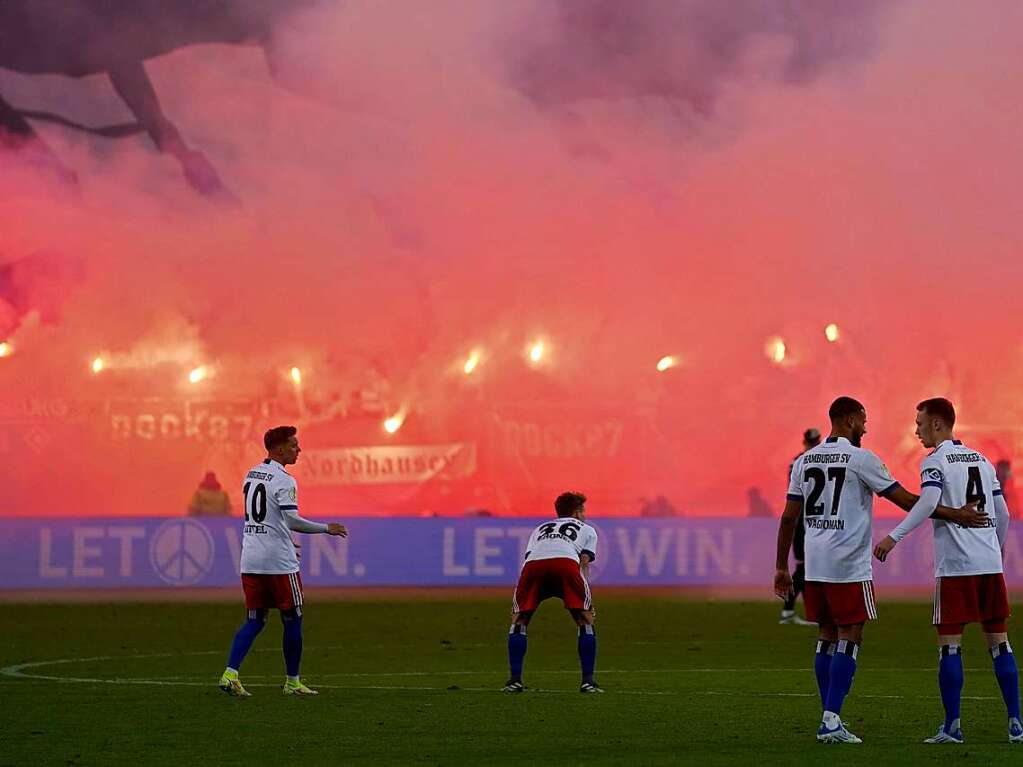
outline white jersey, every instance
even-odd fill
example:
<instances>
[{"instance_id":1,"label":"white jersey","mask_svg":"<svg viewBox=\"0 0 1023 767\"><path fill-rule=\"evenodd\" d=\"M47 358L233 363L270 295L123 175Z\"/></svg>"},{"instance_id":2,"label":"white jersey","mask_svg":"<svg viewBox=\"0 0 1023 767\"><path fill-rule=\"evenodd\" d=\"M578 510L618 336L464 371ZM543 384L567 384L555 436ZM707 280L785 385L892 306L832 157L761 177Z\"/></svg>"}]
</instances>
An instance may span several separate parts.
<instances>
[{"instance_id":1,"label":"white jersey","mask_svg":"<svg viewBox=\"0 0 1023 767\"><path fill-rule=\"evenodd\" d=\"M298 508L296 483L280 463L267 458L247 473L243 488L245 518L240 567L241 573L258 574L286 574L299 572L299 563L285 514L297 514Z\"/></svg>"},{"instance_id":2,"label":"white jersey","mask_svg":"<svg viewBox=\"0 0 1023 767\"><path fill-rule=\"evenodd\" d=\"M527 544L524 562L558 558L569 558L579 563L581 554L586 553L592 562L596 558L597 544L597 533L593 527L573 517L561 517L540 525L532 532Z\"/></svg>"},{"instance_id":3,"label":"white jersey","mask_svg":"<svg viewBox=\"0 0 1023 767\"><path fill-rule=\"evenodd\" d=\"M1003 569L1001 551L997 535L994 514L994 497L1002 492L994 468L982 454L965 446L958 440L945 440L921 463L921 487L935 487L941 490L941 505L952 508L958 508L977 500L979 510L985 511L989 518L989 527L967 528L942 520L933 520L934 533L935 577L944 577L1001 573Z\"/></svg>"},{"instance_id":4,"label":"white jersey","mask_svg":"<svg viewBox=\"0 0 1023 767\"><path fill-rule=\"evenodd\" d=\"M837 583L871 581L872 523L873 494L886 495L899 486L880 459L872 451L854 446L844 437L829 437L825 442L807 451L795 460L791 473L787 499L804 502L806 580Z\"/></svg>"}]
</instances>

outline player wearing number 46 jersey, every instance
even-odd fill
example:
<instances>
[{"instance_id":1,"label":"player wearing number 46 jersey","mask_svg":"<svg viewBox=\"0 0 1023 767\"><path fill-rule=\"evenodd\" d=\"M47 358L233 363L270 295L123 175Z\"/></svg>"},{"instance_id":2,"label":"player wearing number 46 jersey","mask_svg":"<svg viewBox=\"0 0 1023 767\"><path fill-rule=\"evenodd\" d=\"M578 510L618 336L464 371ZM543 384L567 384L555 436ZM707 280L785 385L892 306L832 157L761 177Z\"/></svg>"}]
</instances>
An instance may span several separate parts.
<instances>
[{"instance_id":1,"label":"player wearing number 46 jersey","mask_svg":"<svg viewBox=\"0 0 1023 767\"><path fill-rule=\"evenodd\" d=\"M820 626L814 666L824 714L816 737L820 742L859 743L860 739L845 729L839 715L853 680L865 622L877 617L871 573L871 526L873 495L878 494L908 511L918 499L895 481L877 455L859 446L866 431L866 409L850 397L840 397L830 406L831 433L825 442L803 453L793 465L785 508L779 528L774 592L784 600L793 585L788 570L788 558L796 522L803 510L805 530L805 601L807 618ZM933 513L973 525L977 513L940 507Z\"/></svg>"},{"instance_id":2,"label":"player wearing number 46 jersey","mask_svg":"<svg viewBox=\"0 0 1023 767\"><path fill-rule=\"evenodd\" d=\"M235 634L227 666L219 682L220 688L229 695L249 697L239 678L239 669L253 642L265 625L269 609L279 609L283 624L283 650L286 668L285 695L316 695L315 691L302 684L299 673L302 650L302 614L303 596L297 550L290 533L323 533L345 537L348 531L339 523L324 524L303 519L298 512L297 485L284 468L297 462L300 449L295 426L280 426L265 432L264 441L268 458L247 473L243 487L245 515L240 567L248 619Z\"/></svg>"},{"instance_id":3,"label":"player wearing number 46 jersey","mask_svg":"<svg viewBox=\"0 0 1023 767\"><path fill-rule=\"evenodd\" d=\"M956 504L975 501L981 511L986 513L983 526L968 529L942 521L934 521L935 587L933 622L937 629L939 653L939 686L946 717L936 735L924 741L933 744L964 742L960 722L960 705L964 676L961 649L963 629L967 623L980 622L994 663L994 671L1007 709L1009 742L1023 744L1017 664L1008 639L1006 622L1010 612L1003 572L1002 551L1009 524L1009 513L994 468L983 455L954 438L955 409L947 399L935 398L918 403L915 432L923 445L934 450L921 462L921 497L906 519L875 547L875 556L883 563L897 543L926 520L937 503Z\"/></svg>"},{"instance_id":4,"label":"player wearing number 46 jersey","mask_svg":"<svg viewBox=\"0 0 1023 767\"><path fill-rule=\"evenodd\" d=\"M578 626L578 650L582 672L581 693L599 693L603 691L594 679L596 644L593 609L588 582L588 566L597 556L597 532L586 523L585 495L569 492L561 494L554 503L557 518L537 527L529 538L524 562L513 598L513 619L508 638L510 677L502 691L523 692L522 671L527 644L527 628L533 614L541 602L550 597L560 598Z\"/></svg>"}]
</instances>

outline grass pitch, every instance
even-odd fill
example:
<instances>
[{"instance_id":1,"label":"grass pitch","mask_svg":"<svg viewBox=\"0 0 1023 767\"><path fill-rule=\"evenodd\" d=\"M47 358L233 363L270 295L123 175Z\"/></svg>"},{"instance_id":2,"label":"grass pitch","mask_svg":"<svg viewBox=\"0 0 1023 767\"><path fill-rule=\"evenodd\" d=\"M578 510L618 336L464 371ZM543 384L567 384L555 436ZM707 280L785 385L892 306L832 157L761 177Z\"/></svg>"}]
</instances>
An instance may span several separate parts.
<instances>
[{"instance_id":1,"label":"grass pitch","mask_svg":"<svg viewBox=\"0 0 1023 767\"><path fill-rule=\"evenodd\" d=\"M506 678L505 640L509 620L506 594L485 599L317 602L315 591L306 611L303 678L322 693L316 700L283 697L280 622L273 616L241 671L253 698L231 700L215 687L232 635L244 614L239 604L5 605L0 642L0 699L5 717L0 728L0 765L395 764L479 765L502 764L786 764L811 762L929 764L950 760L981 765L1023 764L1023 747L1006 744L1004 709L980 633L970 627L965 645L964 746L923 746L941 719L930 605L881 603L881 619L868 627L855 684L842 715L865 741L863 746L820 746L813 741L820 708L811 668L816 629L776 625L778 603L703 602L663 597L598 597L598 679L608 692L601 696L579 694L574 626L558 602L545 603L530 627L524 695L497 693Z\"/></svg>"}]
</instances>

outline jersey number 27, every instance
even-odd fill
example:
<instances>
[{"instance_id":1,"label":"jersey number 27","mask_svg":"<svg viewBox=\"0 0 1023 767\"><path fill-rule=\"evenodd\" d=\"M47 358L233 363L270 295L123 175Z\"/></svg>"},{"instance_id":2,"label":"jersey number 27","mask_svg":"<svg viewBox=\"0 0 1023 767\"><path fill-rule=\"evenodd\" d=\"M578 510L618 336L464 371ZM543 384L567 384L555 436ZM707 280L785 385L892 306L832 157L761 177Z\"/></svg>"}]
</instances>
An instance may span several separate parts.
<instances>
[{"instance_id":1,"label":"jersey number 27","mask_svg":"<svg viewBox=\"0 0 1023 767\"><path fill-rule=\"evenodd\" d=\"M841 496L846 474L846 467L829 467L826 474L821 468L807 468L804 474L804 482L813 482L813 486L805 503L805 516L819 516L824 514L824 503L818 503L824 491L828 481L834 482L834 488L832 494L831 515L837 515L840 505Z\"/></svg>"}]
</instances>

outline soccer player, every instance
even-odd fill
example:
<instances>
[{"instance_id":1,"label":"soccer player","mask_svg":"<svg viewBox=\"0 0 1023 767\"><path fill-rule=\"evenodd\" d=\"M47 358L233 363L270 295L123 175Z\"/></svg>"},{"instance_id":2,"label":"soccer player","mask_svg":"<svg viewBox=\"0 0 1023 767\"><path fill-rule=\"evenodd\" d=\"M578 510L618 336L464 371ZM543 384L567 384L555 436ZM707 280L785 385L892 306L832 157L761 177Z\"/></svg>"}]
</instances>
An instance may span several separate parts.
<instances>
[{"instance_id":1,"label":"soccer player","mask_svg":"<svg viewBox=\"0 0 1023 767\"><path fill-rule=\"evenodd\" d=\"M842 705L852 685L865 622L877 617L871 571L871 522L874 492L908 511L918 499L895 481L875 453L860 447L868 419L863 405L849 397L839 397L830 406L831 433L824 443L805 452L793 465L785 509L779 526L774 593L785 600L793 586L787 563L796 521L804 511L806 568L804 599L808 618L820 625L814 667L824 713L816 738L818 742L859 743L863 741L845 728L840 718ZM976 510L939 507L934 514L968 524L975 524Z\"/></svg>"},{"instance_id":2,"label":"soccer player","mask_svg":"<svg viewBox=\"0 0 1023 767\"><path fill-rule=\"evenodd\" d=\"M580 693L603 693L602 689L594 679L596 652L596 639L594 627L594 614L588 582L588 566L596 558L597 534L593 527L585 523L587 496L568 491L558 496L554 505L557 518L538 526L529 537L524 562L514 594L513 607L514 618L509 631L508 646L510 677L502 691L516 693L523 691L522 670L527 647L527 627L535 611L541 602L550 597L560 597L578 627L578 651L582 673Z\"/></svg>"},{"instance_id":3,"label":"soccer player","mask_svg":"<svg viewBox=\"0 0 1023 767\"><path fill-rule=\"evenodd\" d=\"M930 744L964 743L959 714L964 675L961 651L963 629L967 623L980 622L993 660L994 672L1007 710L1009 743L1023 743L1017 663L1008 640L1006 621L1010 612L1003 572L1002 550L1009 525L1009 512L993 467L981 453L964 445L954 436L955 409L948 399L936 398L922 401L917 406L916 433L924 447L933 449L921 464L921 496L906 519L875 547L875 556L883 563L897 543L928 518L938 503L953 504L974 501L987 516L983 527L965 528L942 521L934 521L935 588L933 621L938 633L939 660L938 681L946 718L934 736L923 741Z\"/></svg>"},{"instance_id":4,"label":"soccer player","mask_svg":"<svg viewBox=\"0 0 1023 767\"><path fill-rule=\"evenodd\" d=\"M219 682L220 689L233 696L246 697L251 696L240 683L239 669L254 640L264 627L270 608L279 609L283 625L283 651L287 675L283 690L288 695L314 695L318 693L302 683L299 672L302 650L302 612L303 596L297 551L291 537L291 532L318 533L347 537L347 530L342 524L313 522L298 516L297 484L284 468L296 463L300 450L296 427L280 426L269 430L263 435L267 458L247 473L243 487L245 517L240 566L247 618L235 635L226 668Z\"/></svg>"},{"instance_id":5,"label":"soccer player","mask_svg":"<svg viewBox=\"0 0 1023 767\"><path fill-rule=\"evenodd\" d=\"M813 625L812 621L803 620L795 611L795 607L799 594L803 593L805 582L805 527L803 523L803 517L802 512L796 523L792 548L793 556L796 566L792 574L793 589L785 600L779 619L779 624L786 625ZM802 454L820 444L821 434L817 428L807 428L803 434L802 451L795 457L790 465L786 480L790 479L793 466Z\"/></svg>"}]
</instances>

